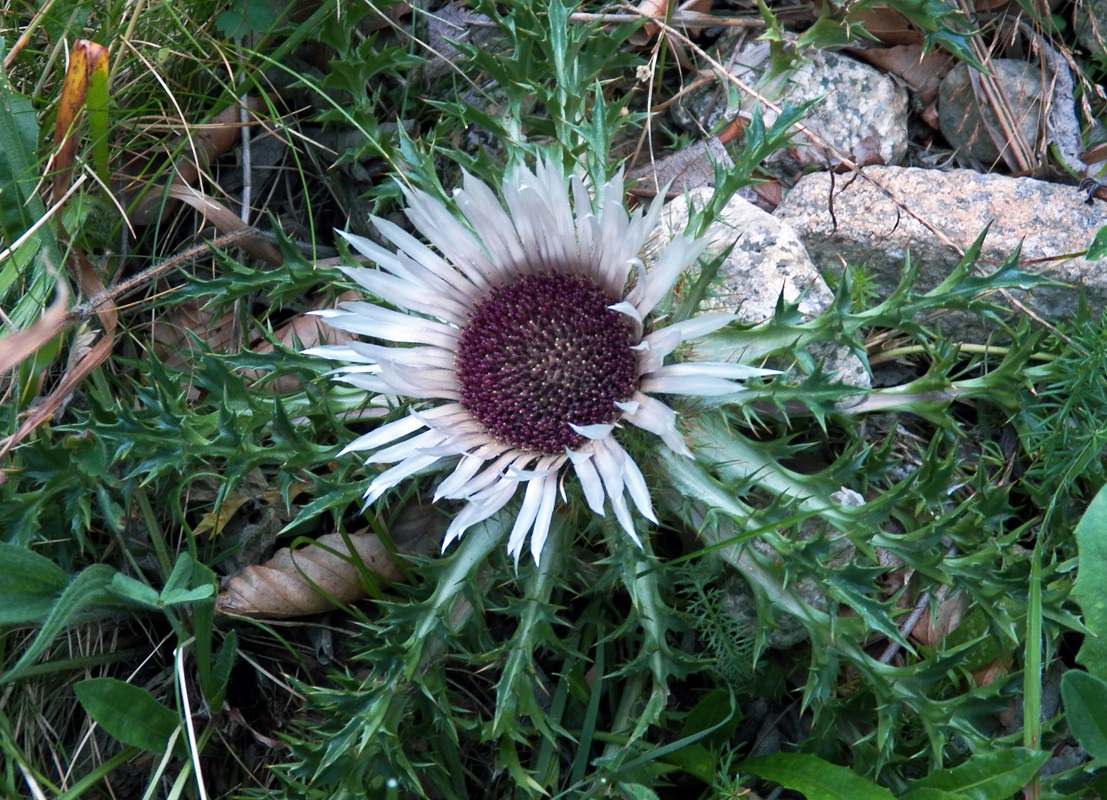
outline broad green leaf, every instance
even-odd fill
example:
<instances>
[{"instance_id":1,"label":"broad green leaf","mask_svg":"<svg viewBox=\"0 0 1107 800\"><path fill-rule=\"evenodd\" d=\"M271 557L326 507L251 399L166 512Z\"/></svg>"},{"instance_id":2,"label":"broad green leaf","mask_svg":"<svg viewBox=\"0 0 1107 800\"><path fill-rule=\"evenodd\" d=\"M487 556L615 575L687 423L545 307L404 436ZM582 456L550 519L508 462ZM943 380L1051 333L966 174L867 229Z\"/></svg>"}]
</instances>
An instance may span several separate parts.
<instances>
[{"instance_id":1,"label":"broad green leaf","mask_svg":"<svg viewBox=\"0 0 1107 800\"><path fill-rule=\"evenodd\" d=\"M196 582L199 575L196 562L187 552L182 552L179 556L159 598L159 607L193 603L214 596L215 592L215 579L209 581L199 576L200 585L194 588L187 588L192 582Z\"/></svg>"},{"instance_id":2,"label":"broad green leaf","mask_svg":"<svg viewBox=\"0 0 1107 800\"><path fill-rule=\"evenodd\" d=\"M1086 255L1086 259L1091 261L1100 259L1107 255L1107 225L1098 231L1089 247Z\"/></svg>"},{"instance_id":3,"label":"broad green leaf","mask_svg":"<svg viewBox=\"0 0 1107 800\"><path fill-rule=\"evenodd\" d=\"M161 610L168 606L188 604L214 596L214 581L192 589L187 588L189 581L192 580L195 563L187 553L181 553L161 593L143 582L118 573L112 580L111 591L122 600L136 603L155 610Z\"/></svg>"},{"instance_id":4,"label":"broad green leaf","mask_svg":"<svg viewBox=\"0 0 1107 800\"><path fill-rule=\"evenodd\" d=\"M182 552L178 556L170 575L166 580L162 593L163 595L175 592L186 588L193 577L194 567L194 561L187 552Z\"/></svg>"},{"instance_id":5,"label":"broad green leaf","mask_svg":"<svg viewBox=\"0 0 1107 800\"><path fill-rule=\"evenodd\" d=\"M108 733L120 742L157 754L164 754L171 736L180 723L177 713L159 702L143 689L113 678L95 678L77 683L74 687L75 694L88 715Z\"/></svg>"},{"instance_id":6,"label":"broad green leaf","mask_svg":"<svg viewBox=\"0 0 1107 800\"><path fill-rule=\"evenodd\" d=\"M28 549L7 543L0 543L0 625L16 625L37 622L46 617L66 582L66 574L50 560Z\"/></svg>"},{"instance_id":7,"label":"broad green leaf","mask_svg":"<svg viewBox=\"0 0 1107 800\"><path fill-rule=\"evenodd\" d=\"M211 709L221 709L237 654L237 635L235 631L230 631L219 650L216 656L213 667L209 670L201 686L205 700Z\"/></svg>"},{"instance_id":8,"label":"broad green leaf","mask_svg":"<svg viewBox=\"0 0 1107 800\"><path fill-rule=\"evenodd\" d=\"M1107 761L1107 719L1103 713L1107 706L1107 682L1087 673L1072 670L1065 673L1061 683L1061 691L1067 718L1072 732L1081 746L1096 759Z\"/></svg>"},{"instance_id":9,"label":"broad green leaf","mask_svg":"<svg viewBox=\"0 0 1107 800\"><path fill-rule=\"evenodd\" d=\"M706 731L711 734L703 740L705 744L711 746L723 746L732 736L744 717L737 708L733 695L728 690L716 689L707 693L686 716L681 736L692 736Z\"/></svg>"},{"instance_id":10,"label":"broad green leaf","mask_svg":"<svg viewBox=\"0 0 1107 800\"><path fill-rule=\"evenodd\" d=\"M194 603L209 598L213 598L215 592L213 586L203 586L194 589L186 590L179 590L171 592L163 592L159 600L159 607L165 607L177 605L184 605Z\"/></svg>"},{"instance_id":11,"label":"broad green leaf","mask_svg":"<svg viewBox=\"0 0 1107 800\"><path fill-rule=\"evenodd\" d=\"M937 789L929 788L913 789L901 797L901 800L908 798L911 800L962 800L961 795Z\"/></svg>"},{"instance_id":12,"label":"broad green leaf","mask_svg":"<svg viewBox=\"0 0 1107 800\"><path fill-rule=\"evenodd\" d=\"M1102 590L1107 583L1107 487L1101 489L1085 512L1075 531L1079 555L1079 567L1073 591L1073 595L1083 612L1084 622L1090 633L1085 638L1076 660L1097 677L1107 681L1107 594Z\"/></svg>"},{"instance_id":13,"label":"broad green leaf","mask_svg":"<svg viewBox=\"0 0 1107 800\"><path fill-rule=\"evenodd\" d=\"M900 800L916 800L923 795L915 795L916 790L934 789L950 793L964 800L1007 800L1029 783L1049 757L1049 753L1029 750L1024 748L1013 748L1008 750L975 755L963 764L951 769L937 771L913 783L912 790Z\"/></svg>"},{"instance_id":14,"label":"broad green leaf","mask_svg":"<svg viewBox=\"0 0 1107 800\"><path fill-rule=\"evenodd\" d=\"M91 604L104 597L104 592L110 585L115 572L109 566L95 563L79 573L64 591L54 604L47 618L30 646L10 671L0 677L0 685L13 681L25 670L32 665L67 624L79 613Z\"/></svg>"},{"instance_id":15,"label":"broad green leaf","mask_svg":"<svg viewBox=\"0 0 1107 800\"><path fill-rule=\"evenodd\" d=\"M658 795L651 789L645 786L638 784L620 784L619 788L624 796L631 798L633 800L658 800Z\"/></svg>"},{"instance_id":16,"label":"broad green leaf","mask_svg":"<svg viewBox=\"0 0 1107 800\"><path fill-rule=\"evenodd\" d=\"M38 136L37 117L31 101L15 91L7 81L6 76L0 72L0 186L5 190L0 200L0 233L8 244L13 241L46 212L33 188L37 177L34 153Z\"/></svg>"},{"instance_id":17,"label":"broad green leaf","mask_svg":"<svg viewBox=\"0 0 1107 800\"><path fill-rule=\"evenodd\" d=\"M91 142L92 162L104 186L110 186L109 159L109 72L108 49L97 45L91 45L87 95L85 106Z\"/></svg>"},{"instance_id":18,"label":"broad green leaf","mask_svg":"<svg viewBox=\"0 0 1107 800\"><path fill-rule=\"evenodd\" d=\"M744 762L739 766L740 770L777 784L787 789L801 793L809 800L894 800L894 795L886 789L869 782L847 768L829 763L813 755L777 753L773 755Z\"/></svg>"},{"instance_id":19,"label":"broad green leaf","mask_svg":"<svg viewBox=\"0 0 1107 800\"><path fill-rule=\"evenodd\" d=\"M112 593L121 599L132 602L151 608L157 608L159 596L155 589L143 582L122 574L115 574L110 586Z\"/></svg>"},{"instance_id":20,"label":"broad green leaf","mask_svg":"<svg viewBox=\"0 0 1107 800\"><path fill-rule=\"evenodd\" d=\"M664 759L669 763L678 767L683 771L695 777L710 787L715 779L717 768L717 759L707 748L697 744L693 744L671 753Z\"/></svg>"}]
</instances>

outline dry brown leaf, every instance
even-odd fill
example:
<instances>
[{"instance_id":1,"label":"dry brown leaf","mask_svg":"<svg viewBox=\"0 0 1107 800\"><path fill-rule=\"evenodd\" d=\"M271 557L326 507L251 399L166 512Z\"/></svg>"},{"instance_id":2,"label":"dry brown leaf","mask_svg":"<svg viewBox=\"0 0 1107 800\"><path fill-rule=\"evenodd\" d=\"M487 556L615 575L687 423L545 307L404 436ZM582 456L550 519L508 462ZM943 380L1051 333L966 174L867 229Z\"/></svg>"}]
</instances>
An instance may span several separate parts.
<instances>
[{"instance_id":1,"label":"dry brown leaf","mask_svg":"<svg viewBox=\"0 0 1107 800\"><path fill-rule=\"evenodd\" d=\"M463 42L480 50L495 50L503 35L489 17L468 8L468 4L459 0L450 0L432 12L423 9L419 16L425 20L425 32L419 43L425 50L427 61L417 73L420 83L426 83L458 70L457 62L461 55L456 43Z\"/></svg>"},{"instance_id":2,"label":"dry brown leaf","mask_svg":"<svg viewBox=\"0 0 1107 800\"><path fill-rule=\"evenodd\" d=\"M25 329L0 338L0 374L16 366L58 335L66 326L66 314L69 296L68 291L63 283L58 282L55 291L55 300L32 325Z\"/></svg>"},{"instance_id":3,"label":"dry brown leaf","mask_svg":"<svg viewBox=\"0 0 1107 800\"><path fill-rule=\"evenodd\" d=\"M154 353L163 364L172 369L183 370L192 358L194 345L190 334L208 345L211 351L217 353L229 352L236 318L233 314L228 312L217 318L211 310L204 307L201 301L193 299L183 302L158 318L153 327L152 334Z\"/></svg>"},{"instance_id":4,"label":"dry brown leaf","mask_svg":"<svg viewBox=\"0 0 1107 800\"><path fill-rule=\"evenodd\" d=\"M637 8L640 13L647 17L666 18L669 0L641 0ZM642 47L650 41L659 29L658 24L647 21L642 27L628 38L629 43L637 47Z\"/></svg>"},{"instance_id":5,"label":"dry brown leaf","mask_svg":"<svg viewBox=\"0 0 1107 800\"><path fill-rule=\"evenodd\" d=\"M1011 656L1003 656L994 660L980 669L974 671L972 674L974 681L979 688L992 683L1006 676L1010 671L1012 660Z\"/></svg>"},{"instance_id":6,"label":"dry brown leaf","mask_svg":"<svg viewBox=\"0 0 1107 800\"><path fill-rule=\"evenodd\" d=\"M633 169L628 175L628 182L632 187L629 193L638 197L653 197L661 187L669 186L667 197L672 198L702 186L714 186L714 164L720 164L728 168L734 165L725 146L741 136L749 121L742 116L738 116L716 135L696 143L685 149L668 155L659 160L651 158L647 164Z\"/></svg>"},{"instance_id":7,"label":"dry brown leaf","mask_svg":"<svg viewBox=\"0 0 1107 800\"><path fill-rule=\"evenodd\" d=\"M313 544L294 550L283 548L264 564L249 566L225 580L216 603L217 611L225 614L255 617L290 617L318 613L354 601L363 596L361 564L385 583L395 582L403 576L401 571L377 535L372 533L338 534L323 535Z\"/></svg>"},{"instance_id":8,"label":"dry brown leaf","mask_svg":"<svg viewBox=\"0 0 1107 800\"><path fill-rule=\"evenodd\" d=\"M922 45L903 45L884 48L875 48L851 50L851 54L861 58L884 71L898 76L916 93L924 106L930 105L937 99L938 87L942 79L956 63L955 59L943 50L933 49L925 53Z\"/></svg>"},{"instance_id":9,"label":"dry brown leaf","mask_svg":"<svg viewBox=\"0 0 1107 800\"><path fill-rule=\"evenodd\" d=\"M402 19L411 14L412 8L410 3L404 2L390 5L382 11L373 5L369 4L370 13L362 21L359 25L359 30L362 34L394 27ZM303 21L308 19L305 13ZM420 6L421 11L424 6Z\"/></svg>"},{"instance_id":10,"label":"dry brown leaf","mask_svg":"<svg viewBox=\"0 0 1107 800\"><path fill-rule=\"evenodd\" d=\"M239 138L241 126L241 106L229 106L204 125L190 126L186 145L182 156L174 165L173 185L190 185L198 179L201 170L197 162L207 165L229 150ZM165 218L176 204L172 199L167 200L159 191L147 191L147 184L133 184L124 188L124 194L129 197L145 193L128 215L132 225L146 225ZM265 107L261 97L252 96L244 99L243 106L250 112L247 124L253 126L261 124L254 115ZM135 164L131 167L136 174L146 174L148 167L142 164Z\"/></svg>"},{"instance_id":11,"label":"dry brown leaf","mask_svg":"<svg viewBox=\"0 0 1107 800\"><path fill-rule=\"evenodd\" d=\"M154 352L161 362L173 369L184 371L193 355L194 347L193 336L206 344L212 353L224 353L236 351L234 345L236 328L240 318L231 311L217 317L198 300L190 300L182 303L158 319L153 329ZM357 338L353 335L327 326L317 317L305 313L297 315L275 331L274 335L279 343L291 349L300 349L326 344L344 344ZM298 375L282 375L267 383L265 388L275 394L286 394L297 391L302 387ZM341 303L361 299L361 295L354 290L342 294L334 301L321 300L316 304L315 309L334 306ZM244 369L241 373L248 382L256 382L268 374L266 370ZM255 353L266 354L273 352L274 344L266 339L251 348ZM256 329L247 335L255 342L260 336ZM200 392L192 391L189 398L194 399Z\"/></svg>"},{"instance_id":12,"label":"dry brown leaf","mask_svg":"<svg viewBox=\"0 0 1107 800\"><path fill-rule=\"evenodd\" d=\"M761 183L753 184L751 187L755 196L753 203L769 213L773 213L779 205L783 202L784 192L783 186L779 180L771 180Z\"/></svg>"},{"instance_id":13,"label":"dry brown leaf","mask_svg":"<svg viewBox=\"0 0 1107 800\"><path fill-rule=\"evenodd\" d=\"M428 504L406 506L389 530L389 534L398 551L405 554L429 557L440 551L445 532L449 523L448 518L439 507Z\"/></svg>"},{"instance_id":14,"label":"dry brown leaf","mask_svg":"<svg viewBox=\"0 0 1107 800\"><path fill-rule=\"evenodd\" d=\"M210 538L215 538L221 535L226 525L245 504L255 499L253 492L236 492L227 497L214 509L203 515L200 521L192 530L193 537L198 539L206 535Z\"/></svg>"},{"instance_id":15,"label":"dry brown leaf","mask_svg":"<svg viewBox=\"0 0 1107 800\"><path fill-rule=\"evenodd\" d=\"M189 374L189 364L195 356L196 346L193 337L206 344L212 353L228 353L234 351L235 332L240 318L232 312L227 312L218 317L200 301L195 299L183 302L157 318L152 329L152 343L154 354L167 368ZM193 403L202 396L201 390L192 384L185 387L188 400Z\"/></svg>"},{"instance_id":16,"label":"dry brown leaf","mask_svg":"<svg viewBox=\"0 0 1107 800\"><path fill-rule=\"evenodd\" d=\"M881 165L885 163L881 153L881 140L874 130L855 143L851 153L853 159L858 166L865 166Z\"/></svg>"},{"instance_id":17,"label":"dry brown leaf","mask_svg":"<svg viewBox=\"0 0 1107 800\"><path fill-rule=\"evenodd\" d=\"M88 349L81 361L74 365L68 366L65 374L50 394L33 407L17 431L0 443L0 458L6 456L8 451L39 426L51 418L69 399L72 394L84 379L111 355L114 344L114 332L109 332L92 347Z\"/></svg>"},{"instance_id":18,"label":"dry brown leaf","mask_svg":"<svg viewBox=\"0 0 1107 800\"><path fill-rule=\"evenodd\" d=\"M174 183L167 189L166 196L184 202L192 207L222 232L230 233L247 227L240 217L216 199L191 187ZM252 256L275 265L283 264L283 257L277 248L257 236L246 236L239 242L239 246Z\"/></svg>"},{"instance_id":19,"label":"dry brown leaf","mask_svg":"<svg viewBox=\"0 0 1107 800\"><path fill-rule=\"evenodd\" d=\"M711 11L713 6L713 0L686 0L680 6L680 12L688 12L688 16L692 16L700 14L708 15ZM686 28L691 36L697 36L702 32L703 27L690 27Z\"/></svg>"},{"instance_id":20,"label":"dry brown leaf","mask_svg":"<svg viewBox=\"0 0 1107 800\"><path fill-rule=\"evenodd\" d=\"M313 544L292 552L286 548L278 551L270 561L258 566L248 566L225 580L216 607L221 613L257 617L288 617L321 612L334 607L321 590L339 603L349 603L362 597L362 566L350 558L345 538L339 534L329 534L321 537ZM404 554L427 557L440 550L448 522L439 508L429 505L412 505L402 511L389 530L389 535L398 551ZM347 537L352 545L357 559L383 582L393 582L401 578L401 570L376 535L361 531Z\"/></svg>"},{"instance_id":21,"label":"dry brown leaf","mask_svg":"<svg viewBox=\"0 0 1107 800\"><path fill-rule=\"evenodd\" d=\"M733 162L723 145L716 136L708 140L698 142L683 150L672 153L633 170L628 176L628 180L632 185L637 181L642 185L635 185L631 192L637 196L652 196L660 188L668 187L668 196L674 197L703 186L714 186L715 164L720 163L727 167L733 166Z\"/></svg>"},{"instance_id":22,"label":"dry brown leaf","mask_svg":"<svg viewBox=\"0 0 1107 800\"><path fill-rule=\"evenodd\" d=\"M960 625L968 605L968 597L962 592L956 592L946 597L941 597L935 615L924 614L910 634L911 638L921 644L928 647L935 647L947 636Z\"/></svg>"},{"instance_id":23,"label":"dry brown leaf","mask_svg":"<svg viewBox=\"0 0 1107 800\"><path fill-rule=\"evenodd\" d=\"M932 129L936 131L940 129L940 122L937 103L933 103L928 106L920 113L919 117L922 122Z\"/></svg>"},{"instance_id":24,"label":"dry brown leaf","mask_svg":"<svg viewBox=\"0 0 1107 800\"><path fill-rule=\"evenodd\" d=\"M857 11L850 16L853 21L861 25L880 42L890 45L922 45L925 40L924 34L900 13L886 6L875 6Z\"/></svg>"},{"instance_id":25,"label":"dry brown leaf","mask_svg":"<svg viewBox=\"0 0 1107 800\"><path fill-rule=\"evenodd\" d=\"M84 108L93 71L101 71L106 77L108 51L103 46L85 39L78 39L71 50L70 57L56 109L55 138L57 148L52 164L52 189L55 200L60 199L71 185L79 139L75 132L77 118Z\"/></svg>"},{"instance_id":26,"label":"dry brown leaf","mask_svg":"<svg viewBox=\"0 0 1107 800\"><path fill-rule=\"evenodd\" d=\"M878 580L882 596L886 598L898 595L897 607L904 608L911 605L910 599L905 591L914 571L904 565L903 561L896 555L885 548L877 547L876 551L879 565L887 569Z\"/></svg>"},{"instance_id":27,"label":"dry brown leaf","mask_svg":"<svg viewBox=\"0 0 1107 800\"><path fill-rule=\"evenodd\" d=\"M1102 143L1089 149L1081 154L1081 159L1088 164L1095 164L1107 161L1107 143Z\"/></svg>"},{"instance_id":28,"label":"dry brown leaf","mask_svg":"<svg viewBox=\"0 0 1107 800\"><path fill-rule=\"evenodd\" d=\"M670 0L642 0L637 7L638 13L646 17L664 20L670 17L669 10ZM677 12L672 15L671 19L674 26L680 25L680 12L688 12L694 16L711 12L713 0L684 0L678 7ZM660 29L660 25L648 20L642 27L628 38L628 42L636 47L643 47L651 41ZM702 31L701 27L689 27L685 28L689 35L696 36Z\"/></svg>"},{"instance_id":29,"label":"dry brown leaf","mask_svg":"<svg viewBox=\"0 0 1107 800\"><path fill-rule=\"evenodd\" d=\"M91 345L92 338L82 338L79 359L71 358L67 364L65 373L49 394L33 406L16 432L0 442L0 459L6 456L10 450L37 427L53 417L56 412L67 404L72 394L84 379L109 358L113 350L115 332L118 322L118 313L114 303L108 302L97 306L95 313L103 328L102 335L96 345ZM74 274L82 291L86 296L93 297L104 291L104 286L92 263L78 247L69 249L67 263L70 273ZM61 325L68 326L71 316L66 314Z\"/></svg>"}]
</instances>

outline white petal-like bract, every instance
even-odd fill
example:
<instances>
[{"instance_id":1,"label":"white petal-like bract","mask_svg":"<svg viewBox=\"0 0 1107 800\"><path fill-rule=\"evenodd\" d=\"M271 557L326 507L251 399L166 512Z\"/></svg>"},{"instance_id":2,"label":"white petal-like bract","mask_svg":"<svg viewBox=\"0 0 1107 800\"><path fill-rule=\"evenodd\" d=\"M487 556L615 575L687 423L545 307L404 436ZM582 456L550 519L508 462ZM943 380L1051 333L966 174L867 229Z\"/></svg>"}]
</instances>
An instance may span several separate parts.
<instances>
[{"instance_id":1,"label":"white petal-like bract","mask_svg":"<svg viewBox=\"0 0 1107 800\"><path fill-rule=\"evenodd\" d=\"M310 348L309 354L346 364L334 371L338 379L391 401L409 399L408 415L383 424L350 442L341 453L359 453L367 464L391 464L369 484L364 498L369 504L409 477L453 460L453 471L439 482L434 498L465 501L449 527L444 547L507 505L524 488L506 546L517 563L528 539L535 563L542 557L566 474L574 475L590 511L602 517L609 506L618 524L634 542L641 544L631 507L645 520L656 522L646 475L615 438L626 423L655 435L678 455L691 456L678 428L676 411L652 394L713 396L741 391L742 381L772 372L738 364L665 361L682 343L711 333L735 319L726 313L705 314L666 327L650 321L653 312L707 245L687 237L675 237L650 264L641 261L646 242L661 217L661 196L644 213L625 210L622 172L590 192L582 175L567 177L555 162L545 159L532 170L521 167L503 181L499 200L492 188L467 174L453 196L460 217L428 193L404 188L409 222L429 245L389 220L371 220L387 245L344 232L347 242L376 266L342 268L371 298L315 313L330 325L371 341Z\"/></svg>"}]
</instances>

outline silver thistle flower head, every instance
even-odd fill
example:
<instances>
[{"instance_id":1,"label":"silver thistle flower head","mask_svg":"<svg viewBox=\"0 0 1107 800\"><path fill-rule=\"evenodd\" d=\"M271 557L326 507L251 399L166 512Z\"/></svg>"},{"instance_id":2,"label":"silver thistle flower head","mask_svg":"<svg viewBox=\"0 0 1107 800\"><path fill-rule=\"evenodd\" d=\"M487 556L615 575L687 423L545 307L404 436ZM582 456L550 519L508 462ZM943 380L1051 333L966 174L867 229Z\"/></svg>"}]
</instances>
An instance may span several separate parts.
<instances>
[{"instance_id":1,"label":"silver thistle flower head","mask_svg":"<svg viewBox=\"0 0 1107 800\"><path fill-rule=\"evenodd\" d=\"M375 395L412 400L408 415L353 440L341 453L367 453L365 464L392 464L371 482L365 494L367 505L404 480L445 460L456 459L454 470L438 486L435 497L467 502L448 527L444 548L470 527L503 509L522 487L524 494L506 545L517 563L529 533L531 554L538 563L549 532L564 472L574 472L590 510L602 516L608 504L622 529L640 546L629 504L648 520L657 522L643 472L613 435L622 422L647 430L678 454L691 455L676 425L677 412L655 395L721 396L742 389L736 381L770 372L736 363L664 363L681 343L716 331L735 317L715 312L666 326L646 324L650 314L705 247L705 242L678 236L646 267L639 256L661 213L660 198L646 212L626 213L622 173L590 195L580 174L568 180L552 161L540 161L533 172L521 167L502 183L502 204L490 187L467 174L453 197L464 221L427 193L406 189L407 217L431 247L385 219L373 218L377 230L396 250L345 232L341 235L379 268L342 268L372 296L402 312L372 302L350 302L318 313L332 326L376 341L311 348L309 353L346 363L336 371L338 379Z\"/></svg>"}]
</instances>

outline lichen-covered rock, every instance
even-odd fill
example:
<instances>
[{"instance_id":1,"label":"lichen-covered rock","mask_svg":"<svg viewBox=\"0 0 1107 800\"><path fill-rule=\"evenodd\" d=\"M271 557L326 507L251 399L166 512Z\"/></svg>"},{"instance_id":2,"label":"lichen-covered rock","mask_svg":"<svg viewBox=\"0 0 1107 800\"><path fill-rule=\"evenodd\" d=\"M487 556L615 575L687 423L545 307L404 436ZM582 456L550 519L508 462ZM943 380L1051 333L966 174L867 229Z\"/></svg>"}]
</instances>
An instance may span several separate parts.
<instances>
[{"instance_id":1,"label":"lichen-covered rock","mask_svg":"<svg viewBox=\"0 0 1107 800\"><path fill-rule=\"evenodd\" d=\"M994 269L1022 245L1020 268L1084 289L1094 314L1107 310L1107 273L1100 262L1091 262L1082 257L1057 258L1086 250L1105 221L1103 204L1089 205L1077 187L963 170L944 171L893 167L869 167L862 178L848 180L822 173L806 175L791 191L776 211L776 217L788 223L802 240L814 263L826 271L841 271L841 261L865 266L877 292L885 297L898 285L908 251L913 261L921 263L918 288L929 289L944 279L962 258L950 242L965 250L990 225L979 263L982 270ZM1079 292L1068 288L1038 288L1024 298L1035 312L1052 321L1074 314Z\"/></svg>"},{"instance_id":2,"label":"lichen-covered rock","mask_svg":"<svg viewBox=\"0 0 1107 800\"><path fill-rule=\"evenodd\" d=\"M716 291L704 301L705 308L733 312L745 323L755 325L771 320L781 297L788 303L797 303L799 311L812 319L827 309L833 301L832 293L795 231L787 224L740 197L734 195L705 234L710 242L702 259L707 261L725 254L715 282ZM872 382L866 368L848 348L830 344L823 344L810 347L811 354L829 372L848 385L868 387ZM675 199L667 205L662 217L660 240L665 241L687 228L690 206L702 207L710 197L710 190L700 189Z\"/></svg>"},{"instance_id":3,"label":"lichen-covered rock","mask_svg":"<svg viewBox=\"0 0 1107 800\"><path fill-rule=\"evenodd\" d=\"M729 251L719 269L718 291L706 301L714 309L733 311L746 323L759 324L772 318L777 301L782 294L786 302L799 302L800 312L814 317L831 304L833 296L800 240L787 224L739 197L733 197L707 232L709 244L703 259L709 260ZM682 232L688 224L690 204L701 208L711 195L710 190L701 190L673 199L666 207L662 217L662 242Z\"/></svg>"},{"instance_id":4,"label":"lichen-covered rock","mask_svg":"<svg viewBox=\"0 0 1107 800\"><path fill-rule=\"evenodd\" d=\"M766 42L748 43L732 55L721 54L721 62L731 64L730 73L747 86L756 87L763 96L775 102L795 105L823 97L804 121L804 125L817 136L818 141L812 141L800 133L796 139L806 145L779 152L770 159L793 169L815 166L832 168L842 163L833 150L843 153L855 162L894 164L901 163L906 154L908 137L907 124L908 100L906 90L878 70L841 54L820 50L807 52L791 71L766 85L761 84L768 65L769 48ZM731 121L741 113L747 113L755 100L734 88L715 84L709 89L694 93L677 117L686 126L703 132L717 130L723 121ZM768 108L761 108L768 126L777 115Z\"/></svg>"}]
</instances>

